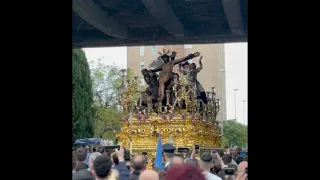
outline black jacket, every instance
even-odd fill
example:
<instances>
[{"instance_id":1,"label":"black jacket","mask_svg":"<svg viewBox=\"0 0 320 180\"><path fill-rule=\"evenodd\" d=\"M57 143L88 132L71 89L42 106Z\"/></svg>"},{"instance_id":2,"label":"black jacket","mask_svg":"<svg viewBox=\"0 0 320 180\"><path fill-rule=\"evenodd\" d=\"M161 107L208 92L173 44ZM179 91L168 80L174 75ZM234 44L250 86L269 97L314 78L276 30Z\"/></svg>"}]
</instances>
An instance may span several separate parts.
<instances>
[{"instance_id":1,"label":"black jacket","mask_svg":"<svg viewBox=\"0 0 320 180\"><path fill-rule=\"evenodd\" d=\"M141 173L140 171L136 171L134 170L131 174L130 172L129 179L130 180L138 180Z\"/></svg>"},{"instance_id":2,"label":"black jacket","mask_svg":"<svg viewBox=\"0 0 320 180\"><path fill-rule=\"evenodd\" d=\"M76 170L77 171L84 169L86 169L87 171L88 167L85 163L81 162L80 161L77 165Z\"/></svg>"},{"instance_id":3,"label":"black jacket","mask_svg":"<svg viewBox=\"0 0 320 180\"><path fill-rule=\"evenodd\" d=\"M73 180L93 180L95 179L91 173L91 172L86 169L82 169L78 171L73 174Z\"/></svg>"}]
</instances>

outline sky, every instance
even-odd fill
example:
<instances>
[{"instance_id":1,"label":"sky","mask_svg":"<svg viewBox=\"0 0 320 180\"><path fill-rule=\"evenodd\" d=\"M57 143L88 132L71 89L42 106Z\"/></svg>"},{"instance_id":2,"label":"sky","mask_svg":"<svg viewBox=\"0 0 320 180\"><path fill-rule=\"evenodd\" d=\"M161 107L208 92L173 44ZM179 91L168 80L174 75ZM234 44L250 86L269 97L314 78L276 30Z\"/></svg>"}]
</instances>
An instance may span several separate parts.
<instances>
[{"instance_id":1,"label":"sky","mask_svg":"<svg viewBox=\"0 0 320 180\"><path fill-rule=\"evenodd\" d=\"M227 119L233 119L237 119L238 122L247 124L247 102L243 103L244 100L247 101L247 64L247 43L229 43L225 45L225 63L226 83L227 115ZM110 47L106 48L84 48L88 62L92 61L97 62L97 59L101 59L101 62L106 65L110 65L114 64L122 68L127 68L127 47ZM235 102L234 89L239 89L236 92L236 104ZM235 118L235 113L237 117Z\"/></svg>"}]
</instances>

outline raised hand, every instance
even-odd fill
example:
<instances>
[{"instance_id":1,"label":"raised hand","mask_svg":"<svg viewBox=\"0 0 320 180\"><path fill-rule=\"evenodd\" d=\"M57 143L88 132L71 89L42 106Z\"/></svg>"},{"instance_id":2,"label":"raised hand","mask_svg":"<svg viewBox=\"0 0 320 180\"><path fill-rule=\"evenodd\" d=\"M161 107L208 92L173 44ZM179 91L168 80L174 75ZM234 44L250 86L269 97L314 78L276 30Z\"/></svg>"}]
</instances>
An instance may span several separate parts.
<instances>
[{"instance_id":1,"label":"raised hand","mask_svg":"<svg viewBox=\"0 0 320 180\"><path fill-rule=\"evenodd\" d=\"M237 177L236 180L247 180L247 174L243 172L240 172Z\"/></svg>"},{"instance_id":2,"label":"raised hand","mask_svg":"<svg viewBox=\"0 0 320 180\"><path fill-rule=\"evenodd\" d=\"M124 160L124 151L125 151L122 145L120 145L120 149L118 150L116 147L115 152L116 153L119 159L119 162L123 162Z\"/></svg>"},{"instance_id":3,"label":"raised hand","mask_svg":"<svg viewBox=\"0 0 320 180\"><path fill-rule=\"evenodd\" d=\"M203 57L201 54L199 61L201 62L201 61Z\"/></svg>"},{"instance_id":4,"label":"raised hand","mask_svg":"<svg viewBox=\"0 0 320 180\"><path fill-rule=\"evenodd\" d=\"M197 52L193 54L196 58L197 57L200 56L200 52Z\"/></svg>"}]
</instances>

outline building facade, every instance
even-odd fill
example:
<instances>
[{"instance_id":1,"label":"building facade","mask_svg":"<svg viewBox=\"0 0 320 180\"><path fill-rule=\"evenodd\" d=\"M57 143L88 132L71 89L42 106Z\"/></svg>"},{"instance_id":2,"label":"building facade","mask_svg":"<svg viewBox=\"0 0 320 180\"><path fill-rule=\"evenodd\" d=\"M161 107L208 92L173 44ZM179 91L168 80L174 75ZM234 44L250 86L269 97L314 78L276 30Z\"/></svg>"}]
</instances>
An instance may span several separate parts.
<instances>
[{"instance_id":1,"label":"building facade","mask_svg":"<svg viewBox=\"0 0 320 180\"><path fill-rule=\"evenodd\" d=\"M146 68L147 69L150 63L154 60L156 60L159 55L158 52L162 52L163 48L168 49L172 52L173 51L177 52L176 58L180 58L186 56L191 53L200 52L203 57L202 61L203 67L202 71L198 75L198 79L206 91L211 91L211 87L215 87L216 93L216 97L222 100L220 112L218 116L218 120L225 119L226 117L226 101L225 70L225 57L224 44L198 44L194 45L179 45L157 46L143 46L127 47L127 67L133 70L134 74L140 78L143 85L145 83L142 75L141 74L141 70ZM195 63L199 68L199 58L195 58L189 61ZM179 67L177 64L175 68L174 66L174 71L178 73Z\"/></svg>"}]
</instances>

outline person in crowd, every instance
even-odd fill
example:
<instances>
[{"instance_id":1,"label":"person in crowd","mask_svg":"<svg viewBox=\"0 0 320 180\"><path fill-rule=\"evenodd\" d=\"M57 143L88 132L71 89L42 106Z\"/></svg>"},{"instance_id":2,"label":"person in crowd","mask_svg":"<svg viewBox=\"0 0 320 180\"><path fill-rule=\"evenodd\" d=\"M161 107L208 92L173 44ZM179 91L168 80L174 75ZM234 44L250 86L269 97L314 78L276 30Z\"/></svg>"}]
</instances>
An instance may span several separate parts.
<instances>
[{"instance_id":1,"label":"person in crowd","mask_svg":"<svg viewBox=\"0 0 320 180\"><path fill-rule=\"evenodd\" d=\"M230 154L231 155L230 151L228 148L226 151L226 153L225 153L221 150L218 150L218 153L221 158L222 156L223 158L224 154ZM238 165L238 164L232 157L231 162L231 164Z\"/></svg>"},{"instance_id":2,"label":"person in crowd","mask_svg":"<svg viewBox=\"0 0 320 180\"><path fill-rule=\"evenodd\" d=\"M91 151L91 150L89 146L86 146L85 149L87 153L86 160L85 159L85 163L88 167Z\"/></svg>"},{"instance_id":3,"label":"person in crowd","mask_svg":"<svg viewBox=\"0 0 320 180\"><path fill-rule=\"evenodd\" d=\"M167 167L165 168L167 169L173 166L178 166L184 164L184 162L183 158L176 156L174 156L171 160L171 161Z\"/></svg>"},{"instance_id":4,"label":"person in crowd","mask_svg":"<svg viewBox=\"0 0 320 180\"><path fill-rule=\"evenodd\" d=\"M74 174L76 172L77 160L76 154L73 152L72 153L72 173Z\"/></svg>"},{"instance_id":5,"label":"person in crowd","mask_svg":"<svg viewBox=\"0 0 320 180\"><path fill-rule=\"evenodd\" d=\"M170 164L172 159L175 155L174 152L176 149L177 148L172 145L167 143L168 144L164 144L162 147L163 151L163 155L165 166L165 171Z\"/></svg>"},{"instance_id":6,"label":"person in crowd","mask_svg":"<svg viewBox=\"0 0 320 180\"><path fill-rule=\"evenodd\" d=\"M113 166L114 164L113 169L115 169L119 171L119 160L117 156L117 154L113 154L112 156L113 164Z\"/></svg>"},{"instance_id":7,"label":"person in crowd","mask_svg":"<svg viewBox=\"0 0 320 180\"><path fill-rule=\"evenodd\" d=\"M129 180L138 180L140 175L146 168L146 160L144 156L140 155L135 155L137 156L133 157L132 164L133 170L131 174L129 176Z\"/></svg>"},{"instance_id":8,"label":"person in crowd","mask_svg":"<svg viewBox=\"0 0 320 180\"><path fill-rule=\"evenodd\" d=\"M189 165L185 164L184 165L178 166L174 166L168 169L168 170L166 173L165 180L206 180L204 176L201 172L199 168Z\"/></svg>"},{"instance_id":9,"label":"person in crowd","mask_svg":"<svg viewBox=\"0 0 320 180\"><path fill-rule=\"evenodd\" d=\"M244 161L248 161L248 155L244 157L243 160Z\"/></svg>"},{"instance_id":10,"label":"person in crowd","mask_svg":"<svg viewBox=\"0 0 320 180\"><path fill-rule=\"evenodd\" d=\"M95 153L91 153L89 161L89 168L86 170L91 171L93 168L93 163L96 158L101 155L102 155L102 154L98 152L93 152Z\"/></svg>"},{"instance_id":11,"label":"person in crowd","mask_svg":"<svg viewBox=\"0 0 320 180\"><path fill-rule=\"evenodd\" d=\"M242 172L241 172L237 175L236 180L248 180L247 175L246 173Z\"/></svg>"},{"instance_id":12,"label":"person in crowd","mask_svg":"<svg viewBox=\"0 0 320 180\"><path fill-rule=\"evenodd\" d=\"M133 162L134 156L132 159L131 157L130 164L130 172L132 173L134 171L134 167Z\"/></svg>"},{"instance_id":13,"label":"person in crowd","mask_svg":"<svg viewBox=\"0 0 320 180\"><path fill-rule=\"evenodd\" d=\"M102 147L100 152L101 154L106 156L110 156L110 153L109 153L103 148Z\"/></svg>"},{"instance_id":14,"label":"person in crowd","mask_svg":"<svg viewBox=\"0 0 320 180\"><path fill-rule=\"evenodd\" d=\"M213 173L215 174L222 179L224 179L224 172L222 170L221 163L219 159L214 159L213 162Z\"/></svg>"},{"instance_id":15,"label":"person in crowd","mask_svg":"<svg viewBox=\"0 0 320 180\"><path fill-rule=\"evenodd\" d=\"M106 156L98 156L93 163L93 173L95 177L95 180L107 180L109 175L109 174L113 174L111 172L112 163L110 158Z\"/></svg>"},{"instance_id":16,"label":"person in crowd","mask_svg":"<svg viewBox=\"0 0 320 180\"><path fill-rule=\"evenodd\" d=\"M92 153L93 153L97 152L98 148L97 147L93 147L92 149Z\"/></svg>"},{"instance_id":17,"label":"person in crowd","mask_svg":"<svg viewBox=\"0 0 320 180\"><path fill-rule=\"evenodd\" d=\"M152 170L146 170L142 172L139 177L139 180L159 180L159 175L156 171Z\"/></svg>"},{"instance_id":18,"label":"person in crowd","mask_svg":"<svg viewBox=\"0 0 320 180\"><path fill-rule=\"evenodd\" d=\"M76 171L78 171L82 169L86 169L86 171L88 167L85 163L87 155L87 150L85 148L79 147L81 148L77 149L76 156L77 156L78 162L77 166Z\"/></svg>"},{"instance_id":19,"label":"person in crowd","mask_svg":"<svg viewBox=\"0 0 320 180\"><path fill-rule=\"evenodd\" d=\"M89 164L89 168L85 170L86 169L82 169L76 172L73 177L73 180L93 180L95 179L92 172L93 168L93 163L95 159L99 156L101 156L101 153L97 152L93 153L90 154Z\"/></svg>"},{"instance_id":20,"label":"person in crowd","mask_svg":"<svg viewBox=\"0 0 320 180\"><path fill-rule=\"evenodd\" d=\"M128 180L129 178L130 171L128 169L126 165L126 163L124 157L124 153L125 151L122 145L120 145L120 149L118 150L116 147L115 152L119 160L118 167L117 169L119 173L120 178L119 176L119 179L122 180ZM105 157L107 157L106 155Z\"/></svg>"},{"instance_id":21,"label":"person in crowd","mask_svg":"<svg viewBox=\"0 0 320 180\"><path fill-rule=\"evenodd\" d=\"M237 171L237 165L231 163L232 161L232 156L230 154L226 154L222 157L222 161L224 165L224 167L232 168L236 169L234 170Z\"/></svg>"},{"instance_id":22,"label":"person in crowd","mask_svg":"<svg viewBox=\"0 0 320 180\"><path fill-rule=\"evenodd\" d=\"M196 167L200 167L198 165L198 163L197 159L186 159L185 161L185 165L186 164Z\"/></svg>"},{"instance_id":23,"label":"person in crowd","mask_svg":"<svg viewBox=\"0 0 320 180\"><path fill-rule=\"evenodd\" d=\"M243 172L245 172L245 170L248 166L248 162L247 161L243 161L239 164L238 169L238 173Z\"/></svg>"},{"instance_id":24,"label":"person in crowd","mask_svg":"<svg viewBox=\"0 0 320 180\"><path fill-rule=\"evenodd\" d=\"M199 166L202 171L203 171L202 173L204 176L206 180L222 180L221 178L211 173L210 170L213 166L212 160L213 162L213 158L211 154L212 153L206 152L204 152L200 157Z\"/></svg>"},{"instance_id":25,"label":"person in crowd","mask_svg":"<svg viewBox=\"0 0 320 180\"><path fill-rule=\"evenodd\" d=\"M182 157L174 156L172 159L172 165L180 165L184 164L184 161Z\"/></svg>"}]
</instances>

